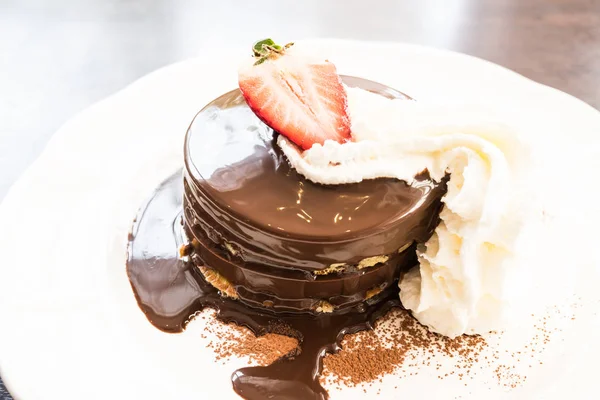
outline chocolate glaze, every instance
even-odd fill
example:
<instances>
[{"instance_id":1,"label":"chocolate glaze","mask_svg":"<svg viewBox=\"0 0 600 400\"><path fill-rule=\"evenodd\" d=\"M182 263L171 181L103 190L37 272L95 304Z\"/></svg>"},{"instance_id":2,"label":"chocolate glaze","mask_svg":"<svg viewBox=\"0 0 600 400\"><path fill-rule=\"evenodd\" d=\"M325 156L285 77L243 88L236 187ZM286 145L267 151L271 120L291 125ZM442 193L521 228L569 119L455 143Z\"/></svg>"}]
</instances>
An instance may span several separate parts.
<instances>
[{"instance_id":1,"label":"chocolate glaze","mask_svg":"<svg viewBox=\"0 0 600 400\"><path fill-rule=\"evenodd\" d=\"M234 90L213 101L197 114L188 131L185 148L184 223L187 236L195 241L193 261L196 265L214 268L234 286L241 301L256 308L267 305L277 311L296 312L314 311L324 301L334 306L336 312L352 307L360 307L373 289L384 290L395 283L401 272L416 264L414 248L409 245L427 240L436 226L445 184L433 182L425 172L411 185L395 179L380 179L345 185L320 185L307 180L292 169L276 144L277 135L254 115L245 102L239 90ZM344 77L345 83L362 87L392 98L408 98L399 92L377 83L357 78ZM356 268L362 259L384 255L389 258L369 268ZM333 264L342 265L332 275L314 275Z\"/></svg>"},{"instance_id":2,"label":"chocolate glaze","mask_svg":"<svg viewBox=\"0 0 600 400\"><path fill-rule=\"evenodd\" d=\"M185 169L162 183L141 210L133 228L128 249L127 271L139 305L154 326L167 332L181 332L196 312L206 307L214 308L220 320L247 326L257 335L272 332L290 335L299 339L301 351L293 360L280 360L270 366L242 368L232 374L232 384L237 393L248 399L323 399L328 396L318 381L323 354L337 351L343 334L369 328L377 318L399 304L397 283L400 273L416 263L414 244L428 239L438 222L445 182L433 183L424 172L411 187L404 182L388 179L371 180L351 185L323 186L308 181L291 169L275 144L276 134L253 115L237 90L228 93L210 104L197 115L187 134L185 150ZM211 267L233 284L239 300L224 299L218 291L205 281L197 267ZM356 78L344 77L344 82L390 97L407 97L382 85ZM366 268L358 268L364 258L381 255L389 258ZM336 308L333 313L317 313L315 308L323 299ZM314 273L340 262L344 269L319 277ZM178 252L180 246L191 242L190 253L183 261Z\"/></svg>"},{"instance_id":3,"label":"chocolate glaze","mask_svg":"<svg viewBox=\"0 0 600 400\"><path fill-rule=\"evenodd\" d=\"M350 312L332 315L324 314L319 315L276 313L248 307L237 301L224 298L204 280L191 263L186 263L179 258L178 247L185 242L181 227L181 204L182 196L181 173L177 173L161 184L140 211L133 227L128 248L127 272L139 305L149 320L155 327L168 332L181 332L194 314L206 307L215 308L219 321L232 322L250 328L257 336L270 332L290 335L299 339L301 352L292 359L282 359L269 366L242 368L232 373L233 389L244 398L252 400L279 399L299 400L327 398L327 393L318 381L324 354L340 350L339 344L344 334L372 328L374 321L392 308L399 305L397 285L393 285L368 301L360 312Z\"/></svg>"},{"instance_id":4,"label":"chocolate glaze","mask_svg":"<svg viewBox=\"0 0 600 400\"><path fill-rule=\"evenodd\" d=\"M411 186L402 181L391 179L368 180L357 184L341 185L319 185L306 180L292 169L276 144L276 134L256 117L246 104L239 90L234 90L213 101L197 114L188 131L185 148L186 185L185 198L185 220L193 237L206 236L218 244L227 241L235 248L241 261L279 269L283 275L321 270L335 263L355 264L367 257L390 254L414 240L423 242L430 236L437 220L441 187L424 175ZM356 78L343 77L350 84L368 87L390 97L405 98L401 93L376 83Z\"/></svg>"}]
</instances>

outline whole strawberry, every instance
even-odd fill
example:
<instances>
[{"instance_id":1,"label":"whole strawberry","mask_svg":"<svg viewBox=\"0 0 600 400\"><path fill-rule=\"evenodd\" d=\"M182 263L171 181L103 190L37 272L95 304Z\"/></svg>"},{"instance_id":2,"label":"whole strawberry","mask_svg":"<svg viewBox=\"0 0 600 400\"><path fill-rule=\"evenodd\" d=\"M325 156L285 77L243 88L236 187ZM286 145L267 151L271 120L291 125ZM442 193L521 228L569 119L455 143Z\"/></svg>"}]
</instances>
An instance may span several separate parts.
<instances>
[{"instance_id":1,"label":"whole strawberry","mask_svg":"<svg viewBox=\"0 0 600 400\"><path fill-rule=\"evenodd\" d=\"M239 86L248 105L259 118L277 132L285 136L303 149L310 149L314 143L322 144L327 140L333 140L341 143L350 139L350 121L347 111L347 95L335 66L327 61L318 62L286 51L294 44L290 43L283 47L276 44L270 39L258 41L253 47L254 58L253 62L239 70Z\"/></svg>"}]
</instances>

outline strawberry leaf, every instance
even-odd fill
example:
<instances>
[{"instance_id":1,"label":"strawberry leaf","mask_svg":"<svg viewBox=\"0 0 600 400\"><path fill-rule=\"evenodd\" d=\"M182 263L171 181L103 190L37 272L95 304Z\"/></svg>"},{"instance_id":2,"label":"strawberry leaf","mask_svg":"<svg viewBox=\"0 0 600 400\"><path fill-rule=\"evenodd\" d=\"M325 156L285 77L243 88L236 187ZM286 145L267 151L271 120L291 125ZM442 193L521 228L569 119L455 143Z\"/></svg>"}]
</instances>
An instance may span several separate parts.
<instances>
[{"instance_id":1,"label":"strawberry leaf","mask_svg":"<svg viewBox=\"0 0 600 400\"><path fill-rule=\"evenodd\" d=\"M253 50L254 56L259 57L263 57L267 56L271 53L272 49L279 50L283 49L278 45L271 39L267 38L262 40L257 41L253 46Z\"/></svg>"}]
</instances>

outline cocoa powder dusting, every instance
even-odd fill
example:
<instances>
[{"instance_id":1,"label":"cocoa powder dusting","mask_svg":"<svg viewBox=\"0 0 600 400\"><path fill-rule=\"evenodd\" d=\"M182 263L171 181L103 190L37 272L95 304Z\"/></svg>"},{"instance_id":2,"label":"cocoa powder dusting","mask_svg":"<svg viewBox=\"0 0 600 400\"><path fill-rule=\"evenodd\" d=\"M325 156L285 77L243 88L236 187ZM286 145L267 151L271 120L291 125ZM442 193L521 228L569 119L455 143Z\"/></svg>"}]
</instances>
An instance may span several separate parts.
<instances>
[{"instance_id":1,"label":"cocoa powder dusting","mask_svg":"<svg viewBox=\"0 0 600 400\"><path fill-rule=\"evenodd\" d=\"M246 356L262 365L268 365L281 358L290 358L297 354L298 348L298 343L297 339L287 336L272 333L268 333L263 336L248 338L239 344L236 355L241 356Z\"/></svg>"},{"instance_id":2,"label":"cocoa powder dusting","mask_svg":"<svg viewBox=\"0 0 600 400\"><path fill-rule=\"evenodd\" d=\"M218 339L209 342L208 347L214 350L216 360L224 362L232 357L247 358L251 364L256 365L265 366L270 364L281 358L291 358L299 353L298 339L282 334L273 333L271 332L281 330L281 333L285 333L285 327L277 325L270 328L268 333L257 337L247 328L238 325L234 323L226 324L217 320L214 317L214 311L210 310L201 314L200 318L211 320L206 325L206 334L203 334L204 338L211 337L215 337Z\"/></svg>"},{"instance_id":3,"label":"cocoa powder dusting","mask_svg":"<svg viewBox=\"0 0 600 400\"><path fill-rule=\"evenodd\" d=\"M430 332L413 318L406 310L394 309L377 321L375 329L344 336L339 353L326 355L323 362L324 368L321 382L338 388L365 384L370 387L375 382L381 382L384 376L392 373L400 379L419 374L420 370L437 373L437 379L457 379L468 386L467 382L475 379L486 384L498 385L506 390L514 389L522 385L527 381L526 368L530 369L537 365L543 365L543 356L551 340L561 329L557 326L550 328L550 320L573 320L577 303L563 305L564 308L550 307L546 315L539 317L532 315L533 337L521 347L510 349L502 349L504 332L490 332L489 340L477 335L465 335L452 339Z\"/></svg>"},{"instance_id":4,"label":"cocoa powder dusting","mask_svg":"<svg viewBox=\"0 0 600 400\"><path fill-rule=\"evenodd\" d=\"M337 383L342 383L346 385L353 386L365 382L370 382L375 380L384 374L393 372L397 365L402 364L405 356L402 351L398 351L392 348L382 348L374 331L369 331L362 334L356 334L347 336L342 343L343 350L335 354L329 354L324 359L324 370L332 373L337 376Z\"/></svg>"},{"instance_id":5,"label":"cocoa powder dusting","mask_svg":"<svg viewBox=\"0 0 600 400\"><path fill-rule=\"evenodd\" d=\"M436 365L431 361L434 353L440 353L452 358L456 365L456 370L468 370L474 365L480 353L486 345L485 339L479 336L463 336L451 339L429 332L404 310L394 309L378 321L374 330L360 332L356 334L345 336L341 344L342 350L335 354L328 354L324 359L324 379L329 378L330 383L339 386L344 385L353 386L364 383L369 383L381 379L383 375L395 372L403 376L413 375L416 367L423 366L432 367L439 370L442 365ZM462 373L456 371L462 379ZM412 372L406 371L410 368Z\"/></svg>"}]
</instances>

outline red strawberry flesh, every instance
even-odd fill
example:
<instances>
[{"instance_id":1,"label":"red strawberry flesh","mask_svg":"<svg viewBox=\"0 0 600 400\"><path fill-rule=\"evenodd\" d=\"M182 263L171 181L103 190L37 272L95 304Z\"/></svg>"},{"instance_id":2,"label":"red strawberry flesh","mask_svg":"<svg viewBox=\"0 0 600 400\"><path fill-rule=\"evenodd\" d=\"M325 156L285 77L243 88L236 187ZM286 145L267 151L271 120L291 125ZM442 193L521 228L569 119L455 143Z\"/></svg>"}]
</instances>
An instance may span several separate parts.
<instances>
[{"instance_id":1,"label":"red strawberry flesh","mask_svg":"<svg viewBox=\"0 0 600 400\"><path fill-rule=\"evenodd\" d=\"M290 54L278 54L274 57L262 60L258 65L250 65L241 69L239 73L239 86L249 106L260 119L276 131L285 136L303 149L310 149L314 143L322 144L327 140L333 140L342 143L350 139L350 122L347 111L347 96L334 64L326 61L320 62L309 61L303 57Z\"/></svg>"}]
</instances>

